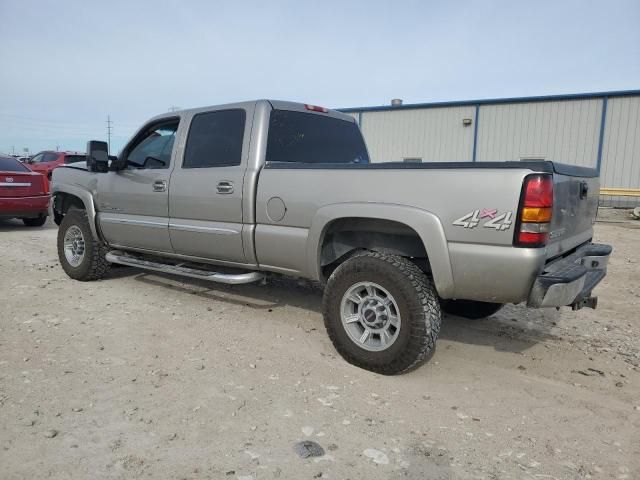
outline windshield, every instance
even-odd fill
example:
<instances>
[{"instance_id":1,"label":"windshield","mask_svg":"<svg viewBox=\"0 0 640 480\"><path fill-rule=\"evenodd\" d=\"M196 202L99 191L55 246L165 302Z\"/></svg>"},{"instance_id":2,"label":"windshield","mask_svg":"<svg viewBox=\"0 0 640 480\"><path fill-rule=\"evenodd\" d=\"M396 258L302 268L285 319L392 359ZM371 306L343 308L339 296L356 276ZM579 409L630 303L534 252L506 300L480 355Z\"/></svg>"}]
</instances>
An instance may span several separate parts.
<instances>
[{"instance_id":1,"label":"windshield","mask_svg":"<svg viewBox=\"0 0 640 480\"><path fill-rule=\"evenodd\" d=\"M55 161L59 158L59 153L55 152L43 152L33 157L29 163L33 164L44 163Z\"/></svg>"}]
</instances>

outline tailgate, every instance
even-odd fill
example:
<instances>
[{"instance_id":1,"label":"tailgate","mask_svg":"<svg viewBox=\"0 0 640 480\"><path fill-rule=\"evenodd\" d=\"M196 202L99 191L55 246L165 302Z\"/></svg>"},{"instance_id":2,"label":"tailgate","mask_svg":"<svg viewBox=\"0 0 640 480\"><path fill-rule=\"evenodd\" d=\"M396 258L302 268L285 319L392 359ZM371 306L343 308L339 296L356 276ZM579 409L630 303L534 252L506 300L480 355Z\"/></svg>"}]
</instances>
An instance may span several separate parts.
<instances>
[{"instance_id":1,"label":"tailgate","mask_svg":"<svg viewBox=\"0 0 640 480\"><path fill-rule=\"evenodd\" d=\"M0 171L0 197L15 197L36 196L46 194L44 186L45 177L39 174L35 174L31 172L4 172Z\"/></svg>"},{"instance_id":2,"label":"tailgate","mask_svg":"<svg viewBox=\"0 0 640 480\"><path fill-rule=\"evenodd\" d=\"M570 165L553 163L554 191L553 213L547 250L548 258L555 257L573 249L592 238L593 234L593 227L597 212L599 196L599 179L597 170Z\"/></svg>"}]
</instances>

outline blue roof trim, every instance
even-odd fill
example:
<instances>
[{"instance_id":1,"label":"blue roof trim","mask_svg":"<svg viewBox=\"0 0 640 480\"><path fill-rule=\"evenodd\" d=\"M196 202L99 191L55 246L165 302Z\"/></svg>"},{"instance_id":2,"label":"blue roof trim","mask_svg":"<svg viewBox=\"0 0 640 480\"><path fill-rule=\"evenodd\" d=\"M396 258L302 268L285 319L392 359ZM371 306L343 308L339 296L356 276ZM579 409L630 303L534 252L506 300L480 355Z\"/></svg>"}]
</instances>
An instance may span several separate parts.
<instances>
[{"instance_id":1,"label":"blue roof trim","mask_svg":"<svg viewBox=\"0 0 640 480\"><path fill-rule=\"evenodd\" d=\"M640 96L640 89L635 90L609 91L602 92L584 93L554 95L538 96L503 98L472 100L432 102L428 103L406 104L398 106L385 105L381 106L341 108L335 110L346 113L380 111L400 110L455 106L469 106L493 104L523 103L532 102L557 101L565 100L594 99L609 97Z\"/></svg>"}]
</instances>

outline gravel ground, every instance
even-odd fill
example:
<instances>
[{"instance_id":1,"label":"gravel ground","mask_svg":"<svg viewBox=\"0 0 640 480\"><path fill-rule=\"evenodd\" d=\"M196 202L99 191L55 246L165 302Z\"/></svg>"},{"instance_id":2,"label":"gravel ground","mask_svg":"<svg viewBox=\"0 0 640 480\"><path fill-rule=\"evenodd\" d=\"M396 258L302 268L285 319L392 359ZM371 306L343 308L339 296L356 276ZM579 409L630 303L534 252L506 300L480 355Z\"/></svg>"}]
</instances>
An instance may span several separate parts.
<instances>
[{"instance_id":1,"label":"gravel ground","mask_svg":"<svg viewBox=\"0 0 640 480\"><path fill-rule=\"evenodd\" d=\"M265 286L226 287L123 268L114 269L106 280L90 283L75 282L65 276L57 261L54 225L31 229L13 221L0 223L0 476L4 479L67 478L357 479L386 478L435 479L535 479L640 478L640 314L639 230L632 222L597 224L596 239L615 245L608 276L596 291L601 300L597 311L531 310L510 305L490 319L479 321L445 317L436 355L412 374L388 378L349 366L335 352L324 331L320 310L321 293L314 285L293 279L278 279ZM322 457L302 459L293 448L301 440L314 440L325 449Z\"/></svg>"}]
</instances>

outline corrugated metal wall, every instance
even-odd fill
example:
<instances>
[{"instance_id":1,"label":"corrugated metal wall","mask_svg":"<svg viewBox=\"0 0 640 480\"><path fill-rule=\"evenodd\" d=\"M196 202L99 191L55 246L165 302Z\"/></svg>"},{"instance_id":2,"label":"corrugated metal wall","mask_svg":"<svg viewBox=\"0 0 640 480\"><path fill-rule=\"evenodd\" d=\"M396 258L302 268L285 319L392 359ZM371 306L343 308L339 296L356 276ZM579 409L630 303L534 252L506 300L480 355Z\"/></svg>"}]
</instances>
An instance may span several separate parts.
<instances>
[{"instance_id":1,"label":"corrugated metal wall","mask_svg":"<svg viewBox=\"0 0 640 480\"><path fill-rule=\"evenodd\" d=\"M579 97L548 100L480 101L475 105L471 102L458 102L454 105L415 106L393 108L381 107L348 112L360 122L373 162L402 161L407 158L421 158L423 162L436 161L474 161L474 144L475 148L475 161L501 161L531 159L544 159L597 168L600 148L601 187L640 189L640 95L626 93L616 96L616 92L611 92L611 97L605 94L568 97ZM601 204L616 206L640 206L640 197L601 196ZM471 119L473 124L465 126L462 119Z\"/></svg>"},{"instance_id":2,"label":"corrugated metal wall","mask_svg":"<svg viewBox=\"0 0 640 480\"><path fill-rule=\"evenodd\" d=\"M602 103L597 99L554 102L545 102L480 106L479 114L476 161L500 161L530 159L541 159L561 161L565 163L595 167L597 162Z\"/></svg>"},{"instance_id":3,"label":"corrugated metal wall","mask_svg":"<svg viewBox=\"0 0 640 480\"><path fill-rule=\"evenodd\" d=\"M640 96L638 97L612 98L608 99L607 106L606 120L603 141L601 167L601 185L606 187L623 188L640 188ZM608 205L617 206L636 206L640 204L640 200L632 197L621 197L603 196L602 202Z\"/></svg>"},{"instance_id":4,"label":"corrugated metal wall","mask_svg":"<svg viewBox=\"0 0 640 480\"><path fill-rule=\"evenodd\" d=\"M401 161L406 158L420 158L424 161L466 161L471 158L473 146L473 126L462 127L462 118L474 118L475 107L464 107L439 108L399 111L368 112L363 114L361 127L367 143L372 161L376 162L387 161Z\"/></svg>"}]
</instances>

